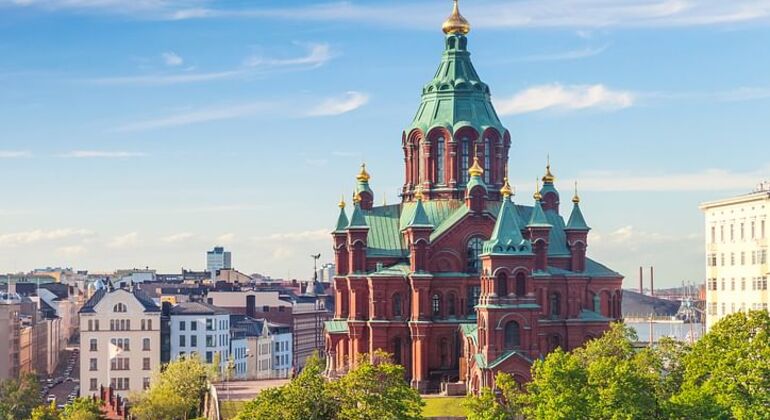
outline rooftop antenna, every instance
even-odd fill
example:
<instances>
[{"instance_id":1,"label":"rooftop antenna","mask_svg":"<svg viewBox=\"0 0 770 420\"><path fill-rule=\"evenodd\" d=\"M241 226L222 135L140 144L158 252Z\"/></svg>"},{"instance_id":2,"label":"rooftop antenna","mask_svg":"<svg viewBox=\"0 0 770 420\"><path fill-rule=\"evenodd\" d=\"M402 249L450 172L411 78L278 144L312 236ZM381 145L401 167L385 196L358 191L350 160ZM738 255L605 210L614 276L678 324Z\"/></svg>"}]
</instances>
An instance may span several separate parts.
<instances>
[{"instance_id":1,"label":"rooftop antenna","mask_svg":"<svg viewBox=\"0 0 770 420\"><path fill-rule=\"evenodd\" d=\"M311 258L313 258L314 269L313 274L313 282L316 283L317 281L317 263L321 256L320 252L319 254L311 254Z\"/></svg>"}]
</instances>

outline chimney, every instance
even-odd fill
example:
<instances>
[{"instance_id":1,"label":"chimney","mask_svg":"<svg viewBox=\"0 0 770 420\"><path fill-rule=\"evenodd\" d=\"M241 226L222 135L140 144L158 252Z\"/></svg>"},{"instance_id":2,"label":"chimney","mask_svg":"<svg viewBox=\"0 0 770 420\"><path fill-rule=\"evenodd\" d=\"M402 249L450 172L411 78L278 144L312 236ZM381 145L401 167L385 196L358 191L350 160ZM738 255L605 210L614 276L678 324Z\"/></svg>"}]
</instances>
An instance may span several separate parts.
<instances>
[{"instance_id":1,"label":"chimney","mask_svg":"<svg viewBox=\"0 0 770 420\"><path fill-rule=\"evenodd\" d=\"M654 267L652 266L650 266L650 280L651 296L655 296L654 281Z\"/></svg>"},{"instance_id":2,"label":"chimney","mask_svg":"<svg viewBox=\"0 0 770 420\"><path fill-rule=\"evenodd\" d=\"M639 293L643 295L644 294L643 287L643 268L641 265L639 268Z\"/></svg>"}]
</instances>

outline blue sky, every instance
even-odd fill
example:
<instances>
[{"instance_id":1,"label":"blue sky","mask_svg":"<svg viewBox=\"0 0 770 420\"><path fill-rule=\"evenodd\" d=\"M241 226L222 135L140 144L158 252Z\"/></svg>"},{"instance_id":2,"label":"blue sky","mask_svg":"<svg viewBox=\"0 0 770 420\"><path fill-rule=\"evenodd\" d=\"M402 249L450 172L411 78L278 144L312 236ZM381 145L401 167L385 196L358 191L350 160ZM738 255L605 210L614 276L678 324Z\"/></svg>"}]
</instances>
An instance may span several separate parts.
<instances>
[{"instance_id":1,"label":"blue sky","mask_svg":"<svg viewBox=\"0 0 770 420\"><path fill-rule=\"evenodd\" d=\"M4 180L0 202L0 271L20 271L54 264L94 270L150 266L165 271L203 267L205 250L219 243L233 250L236 268L281 277L307 275L313 251L331 259L329 231L335 220L339 195L350 192L359 163L366 160L378 199L393 202L402 179L401 131L416 112L421 86L433 76L442 51L441 25L452 5L446 0L400 1L0 0L0 174ZM580 181L583 210L592 228L588 253L628 276L626 285L635 285L638 265L656 265L656 285L673 285L703 277L703 218L697 207L699 202L749 191L759 181L770 178L767 145L770 120L770 0L624 0L553 0L523 1L477 0L461 2L461 10L473 25L469 45L478 73L491 86L496 107L514 139L509 170L519 192L517 201L528 202L549 153L564 198L570 197L573 180Z\"/></svg>"}]
</instances>

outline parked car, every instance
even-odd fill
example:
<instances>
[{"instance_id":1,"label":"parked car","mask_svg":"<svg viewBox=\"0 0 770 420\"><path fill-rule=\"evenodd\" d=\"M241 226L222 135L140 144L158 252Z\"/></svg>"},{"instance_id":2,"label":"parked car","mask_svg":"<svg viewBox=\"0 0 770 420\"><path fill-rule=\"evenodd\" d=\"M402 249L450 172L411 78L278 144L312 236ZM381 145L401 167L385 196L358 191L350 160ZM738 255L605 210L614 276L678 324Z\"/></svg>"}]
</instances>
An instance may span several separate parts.
<instances>
[{"instance_id":1,"label":"parked car","mask_svg":"<svg viewBox=\"0 0 770 420\"><path fill-rule=\"evenodd\" d=\"M56 396L52 394L49 394L46 399L46 402L50 403L51 402L55 402L56 400Z\"/></svg>"}]
</instances>

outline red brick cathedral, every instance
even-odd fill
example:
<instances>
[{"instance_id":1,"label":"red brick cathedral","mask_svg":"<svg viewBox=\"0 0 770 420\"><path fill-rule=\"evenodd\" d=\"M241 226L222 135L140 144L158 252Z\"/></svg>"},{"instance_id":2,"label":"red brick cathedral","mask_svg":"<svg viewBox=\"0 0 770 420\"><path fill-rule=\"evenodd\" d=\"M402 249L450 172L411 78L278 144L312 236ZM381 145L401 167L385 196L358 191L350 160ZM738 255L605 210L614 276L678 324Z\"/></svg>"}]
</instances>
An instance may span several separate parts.
<instances>
[{"instance_id":1,"label":"red brick cathedral","mask_svg":"<svg viewBox=\"0 0 770 420\"><path fill-rule=\"evenodd\" d=\"M454 12L444 24L444 53L434 79L423 87L421 103L410 126L402 133L405 179L399 204L374 206L375 194L365 167L358 173L352 212L349 219L343 201L333 238L336 261L335 292L335 319L325 324L328 375L341 374L363 354L381 349L391 353L396 361L405 367L412 385L423 392L437 391L442 384L464 384L471 393L483 386L493 386L496 371L510 372L521 382L528 381L532 361L559 347L570 350L601 334L620 314L622 276L586 256L588 229L575 193L566 225L560 211L560 196L549 164L532 202L516 202L507 178L511 134L501 123L491 103L489 87L481 81L470 60L467 35L471 27L459 13L456 1Z\"/></svg>"}]
</instances>

